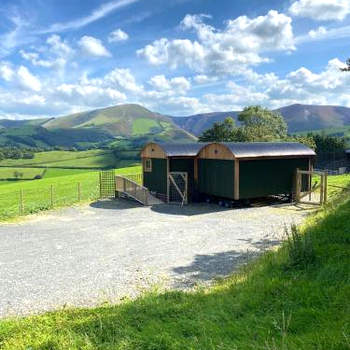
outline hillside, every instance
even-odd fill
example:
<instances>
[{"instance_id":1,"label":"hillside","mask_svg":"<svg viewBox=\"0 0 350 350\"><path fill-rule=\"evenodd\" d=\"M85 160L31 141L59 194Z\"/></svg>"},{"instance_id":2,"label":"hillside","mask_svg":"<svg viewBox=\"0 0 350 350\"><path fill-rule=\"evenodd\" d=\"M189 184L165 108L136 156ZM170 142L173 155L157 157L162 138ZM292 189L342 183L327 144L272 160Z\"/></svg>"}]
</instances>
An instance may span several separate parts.
<instances>
[{"instance_id":1,"label":"hillside","mask_svg":"<svg viewBox=\"0 0 350 350\"><path fill-rule=\"evenodd\" d=\"M195 140L202 132L211 127L214 122L221 121L230 116L237 120L238 111L205 113L184 117L169 117L149 110L137 104L126 104L54 118L27 120L0 120L0 146L36 147L47 148L57 147L85 149L92 147L104 147L112 143L124 147L137 147L152 140L171 142L190 142ZM339 131L338 136L347 136L347 127L350 127L350 108L334 106L320 106L296 104L278 109L287 122L290 133L335 128Z\"/></svg>"},{"instance_id":2,"label":"hillside","mask_svg":"<svg viewBox=\"0 0 350 350\"><path fill-rule=\"evenodd\" d=\"M173 123L171 119L156 113L150 111L143 106L132 104L111 107L54 118L15 121L9 120L0 120L0 146L35 147L45 148L58 146L68 148L73 147L84 149L93 146L99 147L108 145L112 142L131 142L135 145L142 144L150 140L182 142L187 142L195 140L194 137Z\"/></svg>"},{"instance_id":3,"label":"hillside","mask_svg":"<svg viewBox=\"0 0 350 350\"><path fill-rule=\"evenodd\" d=\"M350 108L335 106L325 106L309 105L295 104L277 109L285 119L288 125L289 132L293 132L306 131L318 129L324 129L338 127L350 126ZM172 119L174 123L191 133L198 136L215 122L222 121L228 116L234 117L236 120L237 118L238 111L231 111L227 112L216 112L205 114L201 114L184 117L173 117Z\"/></svg>"},{"instance_id":4,"label":"hillside","mask_svg":"<svg viewBox=\"0 0 350 350\"><path fill-rule=\"evenodd\" d=\"M101 130L107 131L112 135L116 137L136 137L151 135L157 138L167 140L193 140L193 137L179 127L174 124L171 119L160 114L151 111L137 104L126 104L70 115L52 119L42 125L48 130L63 129L86 129L95 128Z\"/></svg>"}]
</instances>

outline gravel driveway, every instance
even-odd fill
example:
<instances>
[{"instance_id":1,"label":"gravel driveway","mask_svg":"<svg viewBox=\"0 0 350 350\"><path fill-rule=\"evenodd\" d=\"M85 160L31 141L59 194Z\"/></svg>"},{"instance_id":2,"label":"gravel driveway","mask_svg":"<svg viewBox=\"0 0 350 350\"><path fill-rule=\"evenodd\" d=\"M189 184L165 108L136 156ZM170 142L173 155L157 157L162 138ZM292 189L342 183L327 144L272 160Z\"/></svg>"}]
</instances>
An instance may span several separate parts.
<instances>
[{"instance_id":1,"label":"gravel driveway","mask_svg":"<svg viewBox=\"0 0 350 350\"><path fill-rule=\"evenodd\" d=\"M237 209L222 209L216 205L196 204L182 208L164 204L147 207L142 207L125 200L102 201L86 206L65 209L36 216L21 223L0 225L0 317L40 312L69 305L90 306L106 301L116 301L126 296L134 296L152 284L159 283L166 287L184 289L212 281L215 277L226 276L250 257L280 242L284 225L301 221L305 213L291 206L278 207L272 206Z\"/></svg>"}]
</instances>

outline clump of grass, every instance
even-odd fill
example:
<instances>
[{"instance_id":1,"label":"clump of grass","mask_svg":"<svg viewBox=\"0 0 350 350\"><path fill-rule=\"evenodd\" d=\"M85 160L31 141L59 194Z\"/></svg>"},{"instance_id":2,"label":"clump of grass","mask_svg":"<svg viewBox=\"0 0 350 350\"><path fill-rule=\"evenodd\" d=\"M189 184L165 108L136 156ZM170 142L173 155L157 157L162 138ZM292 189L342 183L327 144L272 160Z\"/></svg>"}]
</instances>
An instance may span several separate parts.
<instances>
[{"instance_id":1,"label":"clump of grass","mask_svg":"<svg viewBox=\"0 0 350 350\"><path fill-rule=\"evenodd\" d=\"M314 262L316 258L312 238L310 233L308 232L304 234L301 231L294 223L289 230L286 227L285 231L287 239L286 244L288 255L288 261L287 263L289 267L300 268L305 268Z\"/></svg>"}]
</instances>

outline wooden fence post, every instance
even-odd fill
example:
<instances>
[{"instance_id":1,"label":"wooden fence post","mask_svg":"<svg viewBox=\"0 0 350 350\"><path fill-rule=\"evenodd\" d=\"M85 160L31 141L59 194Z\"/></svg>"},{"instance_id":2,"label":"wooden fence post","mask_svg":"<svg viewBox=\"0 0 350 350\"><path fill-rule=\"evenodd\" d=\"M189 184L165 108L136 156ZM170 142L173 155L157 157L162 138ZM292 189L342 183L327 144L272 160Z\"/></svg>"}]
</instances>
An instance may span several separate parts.
<instances>
[{"instance_id":1,"label":"wooden fence post","mask_svg":"<svg viewBox=\"0 0 350 350\"><path fill-rule=\"evenodd\" d=\"M321 174L321 178L320 193L320 204L321 206L324 202L324 174Z\"/></svg>"},{"instance_id":2,"label":"wooden fence post","mask_svg":"<svg viewBox=\"0 0 350 350\"><path fill-rule=\"evenodd\" d=\"M299 169L297 169L296 172L296 184L295 188L296 192L296 203L299 203L300 201L300 178L301 176L299 172Z\"/></svg>"},{"instance_id":3,"label":"wooden fence post","mask_svg":"<svg viewBox=\"0 0 350 350\"><path fill-rule=\"evenodd\" d=\"M79 181L77 185L78 198L78 202L80 202L81 198L81 184Z\"/></svg>"},{"instance_id":4,"label":"wooden fence post","mask_svg":"<svg viewBox=\"0 0 350 350\"><path fill-rule=\"evenodd\" d=\"M54 189L53 188L53 184L51 184L50 189L50 204L52 209L54 205L53 193Z\"/></svg>"},{"instance_id":5,"label":"wooden fence post","mask_svg":"<svg viewBox=\"0 0 350 350\"><path fill-rule=\"evenodd\" d=\"M99 186L100 194L100 198L102 198L102 173L100 170L99 175Z\"/></svg>"},{"instance_id":6,"label":"wooden fence post","mask_svg":"<svg viewBox=\"0 0 350 350\"><path fill-rule=\"evenodd\" d=\"M19 196L19 215L23 215L24 211L23 195L23 191L24 190L20 189Z\"/></svg>"},{"instance_id":7,"label":"wooden fence post","mask_svg":"<svg viewBox=\"0 0 350 350\"><path fill-rule=\"evenodd\" d=\"M328 193L328 174L326 170L324 177L325 177L324 182L324 203L328 202L327 201Z\"/></svg>"}]
</instances>

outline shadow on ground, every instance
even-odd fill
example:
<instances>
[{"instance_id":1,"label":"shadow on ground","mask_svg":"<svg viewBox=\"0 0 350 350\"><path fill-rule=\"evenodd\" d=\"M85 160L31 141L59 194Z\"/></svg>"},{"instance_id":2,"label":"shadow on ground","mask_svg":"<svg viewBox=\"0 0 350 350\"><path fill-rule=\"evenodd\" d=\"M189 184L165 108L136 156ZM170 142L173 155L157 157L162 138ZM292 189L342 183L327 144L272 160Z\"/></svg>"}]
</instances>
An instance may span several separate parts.
<instances>
[{"instance_id":1,"label":"shadow on ground","mask_svg":"<svg viewBox=\"0 0 350 350\"><path fill-rule=\"evenodd\" d=\"M212 213L233 210L228 208L222 207L216 204L198 203L193 203L186 205L182 206L178 204L167 204L163 203L161 204L153 205L151 208L152 211L163 214L174 215L191 216Z\"/></svg>"},{"instance_id":2,"label":"shadow on ground","mask_svg":"<svg viewBox=\"0 0 350 350\"><path fill-rule=\"evenodd\" d=\"M131 209L141 207L143 206L137 202L132 200L122 199L117 198L115 199L108 199L100 200L90 203L90 206L94 208L111 210L120 210Z\"/></svg>"},{"instance_id":3,"label":"shadow on ground","mask_svg":"<svg viewBox=\"0 0 350 350\"><path fill-rule=\"evenodd\" d=\"M190 288L199 284L207 283L218 278L223 278L228 276L239 269L241 266L246 264L264 252L281 243L281 241L274 238L269 239L265 238L258 241L254 241L251 239L240 239L249 245L247 250L232 250L208 255L202 254L196 255L193 261L190 265L177 267L172 270L175 274L176 281L173 286L176 288Z\"/></svg>"}]
</instances>

